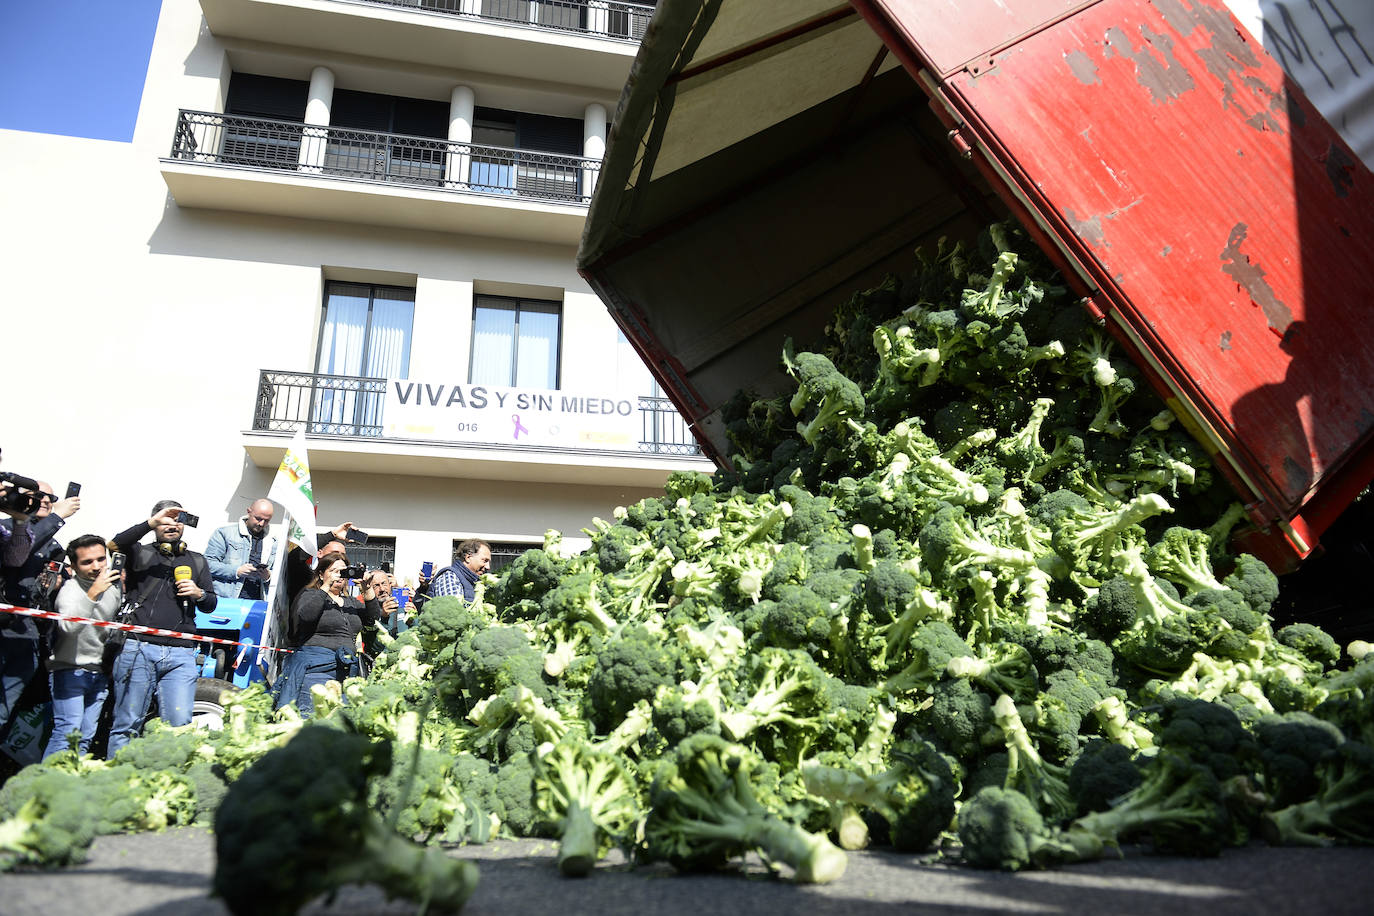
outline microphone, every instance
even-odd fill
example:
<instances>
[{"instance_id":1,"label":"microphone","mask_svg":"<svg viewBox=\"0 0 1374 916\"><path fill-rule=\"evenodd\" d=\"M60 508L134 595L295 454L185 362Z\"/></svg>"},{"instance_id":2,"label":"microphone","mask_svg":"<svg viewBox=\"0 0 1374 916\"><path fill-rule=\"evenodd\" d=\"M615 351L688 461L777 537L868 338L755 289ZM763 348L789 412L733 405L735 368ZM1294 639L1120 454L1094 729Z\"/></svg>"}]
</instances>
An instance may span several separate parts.
<instances>
[{"instance_id":1,"label":"microphone","mask_svg":"<svg viewBox=\"0 0 1374 916\"><path fill-rule=\"evenodd\" d=\"M193 577L193 572L190 566L184 565L179 565L174 568L173 573L175 582L187 581L191 581ZM188 615L192 612L193 602L191 598L177 595L177 601L184 615Z\"/></svg>"}]
</instances>

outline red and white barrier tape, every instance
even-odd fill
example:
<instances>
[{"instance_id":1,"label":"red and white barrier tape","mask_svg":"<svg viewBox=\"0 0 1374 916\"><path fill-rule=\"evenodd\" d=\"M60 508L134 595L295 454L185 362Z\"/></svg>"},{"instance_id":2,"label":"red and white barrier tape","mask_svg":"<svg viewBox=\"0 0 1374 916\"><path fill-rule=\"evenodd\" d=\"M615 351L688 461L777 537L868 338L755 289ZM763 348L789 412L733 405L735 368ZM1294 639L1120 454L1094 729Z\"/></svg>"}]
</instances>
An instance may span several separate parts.
<instances>
[{"instance_id":1,"label":"red and white barrier tape","mask_svg":"<svg viewBox=\"0 0 1374 916\"><path fill-rule=\"evenodd\" d=\"M5 613L84 624L133 633L183 639L199 642L239 646L244 646L235 663L235 669L241 663L245 654L254 647L264 651L273 651L291 653L291 649L257 645L256 643L238 641L133 624L123 624L115 622L26 608L0 603L0 613Z\"/></svg>"}]
</instances>

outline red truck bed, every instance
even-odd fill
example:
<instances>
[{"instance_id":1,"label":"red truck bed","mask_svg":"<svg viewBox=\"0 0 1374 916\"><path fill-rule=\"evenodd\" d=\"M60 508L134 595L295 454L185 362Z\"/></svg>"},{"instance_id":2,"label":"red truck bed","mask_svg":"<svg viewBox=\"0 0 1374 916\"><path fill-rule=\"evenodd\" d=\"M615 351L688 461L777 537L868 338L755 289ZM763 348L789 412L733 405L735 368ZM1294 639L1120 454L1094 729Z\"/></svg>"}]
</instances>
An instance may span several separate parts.
<instances>
[{"instance_id":1,"label":"red truck bed","mask_svg":"<svg viewBox=\"0 0 1374 916\"><path fill-rule=\"evenodd\" d=\"M1282 568L1310 553L1318 536L1374 475L1374 348L1362 335L1374 307L1374 177L1219 0L855 0L851 7L795 0L774 5L668 0L662 3L621 106L578 264L716 458L728 452L717 410L738 387L776 388L774 367L783 337L814 338L825 317L849 292L901 266L914 246L970 233L1002 213L1011 212L1027 226L1215 457L1264 532L1245 546Z\"/></svg>"}]
</instances>

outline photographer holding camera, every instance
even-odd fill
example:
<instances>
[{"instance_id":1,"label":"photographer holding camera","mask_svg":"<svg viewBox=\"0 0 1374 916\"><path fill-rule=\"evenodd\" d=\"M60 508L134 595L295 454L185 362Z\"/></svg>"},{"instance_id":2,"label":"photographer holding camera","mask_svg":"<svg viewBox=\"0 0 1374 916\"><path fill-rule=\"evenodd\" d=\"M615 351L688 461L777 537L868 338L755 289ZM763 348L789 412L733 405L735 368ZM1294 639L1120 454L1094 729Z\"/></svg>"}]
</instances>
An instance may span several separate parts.
<instances>
[{"instance_id":1,"label":"photographer holding camera","mask_svg":"<svg viewBox=\"0 0 1374 916\"><path fill-rule=\"evenodd\" d=\"M49 610L58 585L65 553L54 537L67 519L80 509L79 486L73 484L66 499L58 500L49 483L12 475L6 475L11 486L0 498L0 504L8 517L3 523L6 539L0 576L3 580L3 599L9 603L20 607ZM25 616L0 614L0 734L4 730L25 688L37 671L40 655L44 648L41 643L50 628L50 623Z\"/></svg>"},{"instance_id":2,"label":"photographer holding camera","mask_svg":"<svg viewBox=\"0 0 1374 916\"><path fill-rule=\"evenodd\" d=\"M264 498L251 503L237 525L222 526L212 533L204 555L209 563L216 593L222 597L256 600L266 598L270 573L274 565L278 541L267 532L275 511L273 503Z\"/></svg>"},{"instance_id":3,"label":"photographer holding camera","mask_svg":"<svg viewBox=\"0 0 1374 916\"><path fill-rule=\"evenodd\" d=\"M387 578L379 571L368 574L362 566L348 566L341 556L321 561L313 581L296 598L290 609L296 626L291 643L292 651L274 688L275 709L295 702L301 715L308 718L313 713L312 686L357 675L360 671L357 648L358 636L364 627L374 624L382 615L382 605L377 593ZM360 600L345 593L350 579L361 579Z\"/></svg>"},{"instance_id":4,"label":"photographer holding camera","mask_svg":"<svg viewBox=\"0 0 1374 916\"><path fill-rule=\"evenodd\" d=\"M217 601L206 557L189 550L182 538L185 522L196 521L172 499L156 502L151 517L114 537L116 547L127 556L125 594L135 606L132 623L181 632L195 632L195 610L212 611ZM160 715L170 726L190 723L198 674L193 640L132 633L124 643L113 665L114 717L110 732L107 757L111 759L141 725L156 689ZM151 546L137 543L150 531L156 536Z\"/></svg>"}]
</instances>

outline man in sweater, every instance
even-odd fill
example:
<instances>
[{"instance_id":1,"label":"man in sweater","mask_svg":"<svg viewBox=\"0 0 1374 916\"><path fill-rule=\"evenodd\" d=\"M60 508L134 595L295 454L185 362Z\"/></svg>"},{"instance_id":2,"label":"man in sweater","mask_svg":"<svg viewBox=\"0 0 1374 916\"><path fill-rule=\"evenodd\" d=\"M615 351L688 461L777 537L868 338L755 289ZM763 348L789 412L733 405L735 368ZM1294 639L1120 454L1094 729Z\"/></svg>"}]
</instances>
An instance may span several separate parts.
<instances>
[{"instance_id":1,"label":"man in sweater","mask_svg":"<svg viewBox=\"0 0 1374 916\"><path fill-rule=\"evenodd\" d=\"M101 669L106 630L89 624L60 621L54 633L48 665L52 702L53 729L43 758L67 748L70 732L80 732L79 751L84 754L88 752L108 690L109 680ZM66 548L75 575L58 592L55 608L62 615L107 620L113 620L121 603L120 573L109 568L106 544L103 538L89 534L74 539Z\"/></svg>"},{"instance_id":2,"label":"man in sweater","mask_svg":"<svg viewBox=\"0 0 1374 916\"><path fill-rule=\"evenodd\" d=\"M163 500L154 505L151 517L114 537L116 547L127 555L125 592L139 605L133 619L135 624L193 634L196 610L212 611L218 602L206 558L188 549L182 539L181 506L173 500ZM117 657L113 668L114 710L107 755L110 759L140 729L156 690L160 717L172 726L190 723L199 671L193 641L176 637L131 634ZM155 535L152 546L137 543L150 532Z\"/></svg>"}]
</instances>

